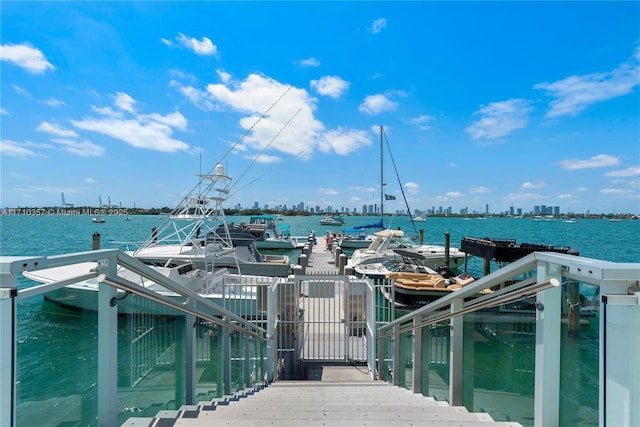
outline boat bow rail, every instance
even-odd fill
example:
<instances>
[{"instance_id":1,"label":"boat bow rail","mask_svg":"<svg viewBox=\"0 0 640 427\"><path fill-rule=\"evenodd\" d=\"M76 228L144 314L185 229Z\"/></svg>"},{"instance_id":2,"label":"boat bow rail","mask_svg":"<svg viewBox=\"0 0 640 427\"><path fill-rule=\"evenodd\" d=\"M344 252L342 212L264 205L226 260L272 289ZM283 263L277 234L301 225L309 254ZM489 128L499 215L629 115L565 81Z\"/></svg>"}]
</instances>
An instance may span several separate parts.
<instances>
[{"instance_id":1,"label":"boat bow rail","mask_svg":"<svg viewBox=\"0 0 640 427\"><path fill-rule=\"evenodd\" d=\"M572 288L580 283L597 286L602 296L599 323L599 425L640 425L640 373L633 363L623 362L634 360L640 349L640 263L617 263L552 252L534 252L452 293L380 327L378 331L378 373L382 379L427 395L438 389L426 380L439 357L433 354L439 340L446 339L448 343L448 381L443 392L449 391L445 397L451 405L464 405L471 411L480 399L485 409L500 400L509 399L508 394L476 389L474 383L474 355L479 328L477 318L466 318L474 312L506 303L535 297L535 302L531 303L534 328L521 331L498 329L492 331L499 340L500 334L514 334L506 344L515 345L518 335L530 335L529 343L535 342L530 351L534 359L532 408L522 410L520 399L514 396L507 418L536 426L567 425L560 418L561 345L562 323L568 323L569 335L573 324L579 325L579 310L573 309L581 303L571 301ZM507 324L514 315L508 313L493 317L494 322ZM494 292L478 298L471 297L486 288L493 288ZM440 335L434 333L445 328L445 333Z\"/></svg>"}]
</instances>

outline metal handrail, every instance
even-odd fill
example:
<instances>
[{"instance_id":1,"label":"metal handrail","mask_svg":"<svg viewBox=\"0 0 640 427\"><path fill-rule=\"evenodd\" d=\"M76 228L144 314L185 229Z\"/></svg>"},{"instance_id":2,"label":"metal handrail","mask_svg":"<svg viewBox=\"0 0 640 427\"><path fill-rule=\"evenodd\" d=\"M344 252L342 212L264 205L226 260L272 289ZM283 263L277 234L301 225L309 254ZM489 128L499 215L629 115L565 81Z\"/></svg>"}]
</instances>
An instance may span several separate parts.
<instances>
[{"instance_id":1,"label":"metal handrail","mask_svg":"<svg viewBox=\"0 0 640 427\"><path fill-rule=\"evenodd\" d=\"M404 333L447 320L462 315L477 311L482 309L494 307L498 305L507 303L522 297L536 293L550 288L559 286L560 282L554 278L547 281L526 287L521 287L511 292L504 293L493 298L479 302L475 302L460 309L442 314L439 312L431 313L433 316L421 319L421 321L413 323L408 323L408 326L401 327L396 331L388 330L379 334L378 338L385 338L397 333Z\"/></svg>"},{"instance_id":2,"label":"metal handrail","mask_svg":"<svg viewBox=\"0 0 640 427\"><path fill-rule=\"evenodd\" d=\"M168 289L181 295L192 299L199 304L218 313L224 317L244 325L255 334L256 332L266 334L266 330L250 322L230 311L205 299L197 293L174 282L137 259L119 251L117 258L119 264L128 269L159 284ZM130 282L129 282L130 285L137 286ZM110 280L115 280L111 277Z\"/></svg>"},{"instance_id":3,"label":"metal handrail","mask_svg":"<svg viewBox=\"0 0 640 427\"><path fill-rule=\"evenodd\" d=\"M453 300L466 297L471 296L485 289L498 285L503 281L528 272L535 268L537 259L536 253L532 253L504 267L488 276L486 276L458 290L440 298L435 301L380 327L379 330L379 337L385 330L395 328L396 325L405 323L412 320L418 316L428 315L446 307L450 306Z\"/></svg>"},{"instance_id":4,"label":"metal handrail","mask_svg":"<svg viewBox=\"0 0 640 427\"><path fill-rule=\"evenodd\" d=\"M239 332L245 333L265 341L266 330L253 323L218 305L209 301L193 291L176 283L170 279L139 260L126 254L118 249L105 249L46 257L46 268L51 268L86 262L98 262L102 260L113 259L121 266L174 292L195 302L200 306L212 311L215 315L206 312L195 308L189 308L168 298L119 277L117 278L110 277L97 271L58 281L34 286L18 290L18 299L23 299L35 296L81 281L97 277L99 281L135 294L147 299L151 299L163 305L213 322L230 328ZM221 318L229 319L241 327L231 323L221 322Z\"/></svg>"},{"instance_id":5,"label":"metal handrail","mask_svg":"<svg viewBox=\"0 0 640 427\"><path fill-rule=\"evenodd\" d=\"M223 319L203 312L175 302L169 298L155 292L147 289L125 279L110 277L102 274L98 276L98 282L105 283L109 285L125 291L134 294L176 310L196 317L204 319L221 326L226 327L232 330L246 334L262 340L266 339L263 335L247 330L243 327L238 326ZM245 321L244 326L252 324Z\"/></svg>"}]
</instances>

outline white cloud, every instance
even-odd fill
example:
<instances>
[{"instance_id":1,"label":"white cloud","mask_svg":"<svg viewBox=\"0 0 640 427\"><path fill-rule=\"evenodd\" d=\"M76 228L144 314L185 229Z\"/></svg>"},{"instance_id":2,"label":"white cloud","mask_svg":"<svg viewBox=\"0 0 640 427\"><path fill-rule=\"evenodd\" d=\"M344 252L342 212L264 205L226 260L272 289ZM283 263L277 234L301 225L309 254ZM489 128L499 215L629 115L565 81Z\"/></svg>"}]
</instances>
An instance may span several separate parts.
<instances>
[{"instance_id":1,"label":"white cloud","mask_svg":"<svg viewBox=\"0 0 640 427\"><path fill-rule=\"evenodd\" d=\"M359 111L363 112L370 115L376 115L385 112L392 111L396 110L398 104L390 100L386 95L380 94L367 96L363 102L359 107Z\"/></svg>"},{"instance_id":2,"label":"white cloud","mask_svg":"<svg viewBox=\"0 0 640 427\"><path fill-rule=\"evenodd\" d=\"M76 155L83 157L99 157L104 155L105 151L104 147L98 145L87 141L80 142L72 140L64 139L53 139L53 141L61 145L63 150Z\"/></svg>"},{"instance_id":3,"label":"white cloud","mask_svg":"<svg viewBox=\"0 0 640 427\"><path fill-rule=\"evenodd\" d=\"M86 177L88 178L85 178L84 182L92 184L97 182L96 180L90 177Z\"/></svg>"},{"instance_id":4,"label":"white cloud","mask_svg":"<svg viewBox=\"0 0 640 427\"><path fill-rule=\"evenodd\" d=\"M36 128L36 130L58 136L63 137L76 137L79 135L75 131L61 128L58 125L46 122L41 122Z\"/></svg>"},{"instance_id":5,"label":"white cloud","mask_svg":"<svg viewBox=\"0 0 640 427\"><path fill-rule=\"evenodd\" d=\"M420 191L420 185L416 183L412 182L408 182L404 184L404 186L410 194L414 195L419 193Z\"/></svg>"},{"instance_id":6,"label":"white cloud","mask_svg":"<svg viewBox=\"0 0 640 427\"><path fill-rule=\"evenodd\" d=\"M298 61L298 65L304 67L318 67L321 65L320 61L315 58L311 57L309 58L303 59Z\"/></svg>"},{"instance_id":7,"label":"white cloud","mask_svg":"<svg viewBox=\"0 0 640 427\"><path fill-rule=\"evenodd\" d=\"M489 193L490 191L487 187L481 186L479 187L472 187L470 190L471 193L478 194Z\"/></svg>"},{"instance_id":8,"label":"white cloud","mask_svg":"<svg viewBox=\"0 0 640 427\"><path fill-rule=\"evenodd\" d=\"M282 157L273 155L269 155L262 153L258 153L258 154L250 156L248 155L243 157L245 158L260 164L268 164L275 163L279 162L283 160Z\"/></svg>"},{"instance_id":9,"label":"white cloud","mask_svg":"<svg viewBox=\"0 0 640 427\"><path fill-rule=\"evenodd\" d=\"M2 139L4 140L0 140L0 155L5 156L23 159L38 156L35 152L24 147L24 145L18 143L10 140L6 140Z\"/></svg>"},{"instance_id":10,"label":"white cloud","mask_svg":"<svg viewBox=\"0 0 640 427\"><path fill-rule=\"evenodd\" d=\"M178 47L185 48L192 51L198 55L206 56L215 55L217 54L217 46L208 38L203 36L201 40L192 37L188 37L181 33L177 33L179 34L175 37L176 43L173 42L167 39L161 38L162 43L163 43L169 47Z\"/></svg>"},{"instance_id":11,"label":"white cloud","mask_svg":"<svg viewBox=\"0 0 640 427\"><path fill-rule=\"evenodd\" d=\"M66 103L60 100L54 99L55 98L50 98L46 100L45 99L44 103L49 106L53 107L57 107L66 105Z\"/></svg>"},{"instance_id":12,"label":"white cloud","mask_svg":"<svg viewBox=\"0 0 640 427\"><path fill-rule=\"evenodd\" d=\"M339 127L327 131L321 122L314 117L317 101L306 90L286 85L268 77L252 73L244 81L232 81L207 85L209 100L219 106L229 108L242 114L239 122L241 127L249 131L246 137L235 147L239 149L262 150L269 144L269 148L308 160L312 157L314 151L328 152L332 151L338 154L346 155L371 142L366 132ZM289 123L283 131L284 124Z\"/></svg>"},{"instance_id":13,"label":"white cloud","mask_svg":"<svg viewBox=\"0 0 640 427\"><path fill-rule=\"evenodd\" d=\"M338 154L346 155L356 151L363 146L367 146L371 144L371 141L368 136L367 132L359 130L346 129L338 128L324 132L321 137L318 143L318 149L322 152L326 152L333 151Z\"/></svg>"},{"instance_id":14,"label":"white cloud","mask_svg":"<svg viewBox=\"0 0 640 427\"><path fill-rule=\"evenodd\" d=\"M576 170L617 166L620 162L619 158L609 155L601 154L592 157L588 159L567 159L558 163L563 169L571 171Z\"/></svg>"},{"instance_id":15,"label":"white cloud","mask_svg":"<svg viewBox=\"0 0 640 427\"><path fill-rule=\"evenodd\" d=\"M331 188L321 188L320 187L319 192L325 195L330 195L332 196L340 194L335 189Z\"/></svg>"},{"instance_id":16,"label":"white cloud","mask_svg":"<svg viewBox=\"0 0 640 427\"><path fill-rule=\"evenodd\" d=\"M614 188L604 188L606 189L601 189L600 192L601 194L620 195L624 195L629 194L633 191L629 190Z\"/></svg>"},{"instance_id":17,"label":"white cloud","mask_svg":"<svg viewBox=\"0 0 640 427\"><path fill-rule=\"evenodd\" d=\"M325 76L317 80L312 80L309 85L314 89L320 94L336 99L340 97L349 87L350 83L336 76Z\"/></svg>"},{"instance_id":18,"label":"white cloud","mask_svg":"<svg viewBox=\"0 0 640 427\"><path fill-rule=\"evenodd\" d=\"M12 84L12 87L18 94L26 96L30 96L30 93L25 90L25 89L15 84Z\"/></svg>"},{"instance_id":19,"label":"white cloud","mask_svg":"<svg viewBox=\"0 0 640 427\"><path fill-rule=\"evenodd\" d=\"M214 110L214 106L209 97L209 95L206 91L202 91L198 89L191 86L183 86L173 79L170 83L170 87L174 87L194 105L204 111L210 111Z\"/></svg>"},{"instance_id":20,"label":"white cloud","mask_svg":"<svg viewBox=\"0 0 640 427\"><path fill-rule=\"evenodd\" d=\"M0 107L0 115L9 115L9 113L7 109L3 107Z\"/></svg>"},{"instance_id":21,"label":"white cloud","mask_svg":"<svg viewBox=\"0 0 640 427\"><path fill-rule=\"evenodd\" d=\"M122 92L118 92L115 96L115 104L119 109L133 113L135 112L133 107L136 102L132 97L127 94Z\"/></svg>"},{"instance_id":22,"label":"white cloud","mask_svg":"<svg viewBox=\"0 0 640 427\"><path fill-rule=\"evenodd\" d=\"M610 72L588 74L580 76L573 76L551 83L547 82L536 84L532 88L546 90L549 95L555 98L550 104L550 110L546 113L546 117L574 116L587 109L591 105L630 93L640 82L639 76L640 70L640 48L637 48L632 59Z\"/></svg>"},{"instance_id":23,"label":"white cloud","mask_svg":"<svg viewBox=\"0 0 640 427\"><path fill-rule=\"evenodd\" d=\"M603 176L609 177L613 177L617 178L622 177L627 177L636 176L640 175L640 166L636 165L629 167L625 169L606 172Z\"/></svg>"},{"instance_id":24,"label":"white cloud","mask_svg":"<svg viewBox=\"0 0 640 427\"><path fill-rule=\"evenodd\" d=\"M492 103L486 106L483 106L473 114L480 116L480 119L474 122L465 129L471 136L475 140L481 139L486 140L492 140L503 137L518 129L524 128L528 122L528 117L532 109L529 101L522 99L513 99L505 101Z\"/></svg>"},{"instance_id":25,"label":"white cloud","mask_svg":"<svg viewBox=\"0 0 640 427\"><path fill-rule=\"evenodd\" d=\"M174 127L183 130L186 126L186 119L179 112L171 113L165 116L156 113L152 114L135 116L129 119L107 107L93 109L101 115L97 117L86 117L81 120L70 120L76 128L96 132L120 140L134 147L164 152L172 152L189 149L188 144L171 137Z\"/></svg>"},{"instance_id":26,"label":"white cloud","mask_svg":"<svg viewBox=\"0 0 640 427\"><path fill-rule=\"evenodd\" d=\"M434 117L430 115L422 115L406 120L407 123L418 126L419 129L424 130L430 130L432 126L428 124L435 119L434 118Z\"/></svg>"},{"instance_id":27,"label":"white cloud","mask_svg":"<svg viewBox=\"0 0 640 427\"><path fill-rule=\"evenodd\" d=\"M231 74L222 70L216 70L216 73L222 82L226 83L230 81L232 76L231 75Z\"/></svg>"},{"instance_id":28,"label":"white cloud","mask_svg":"<svg viewBox=\"0 0 640 427\"><path fill-rule=\"evenodd\" d=\"M459 198L464 196L462 193L458 192L451 191L446 193L446 197L451 198Z\"/></svg>"},{"instance_id":29,"label":"white cloud","mask_svg":"<svg viewBox=\"0 0 640 427\"><path fill-rule=\"evenodd\" d=\"M387 24L387 20L384 18L380 18L375 20L372 24L370 28L371 33L373 34L377 34L381 32L383 28L385 28Z\"/></svg>"},{"instance_id":30,"label":"white cloud","mask_svg":"<svg viewBox=\"0 0 640 427\"><path fill-rule=\"evenodd\" d=\"M525 182L521 185L521 189L524 190L528 190L532 189L543 188L545 185L541 183L536 184L529 182Z\"/></svg>"},{"instance_id":31,"label":"white cloud","mask_svg":"<svg viewBox=\"0 0 640 427\"><path fill-rule=\"evenodd\" d=\"M24 69L28 72L34 74L42 74L49 70L54 70L55 68L45 57L41 51L29 44L9 44L5 45L0 45L0 60L10 62Z\"/></svg>"}]
</instances>

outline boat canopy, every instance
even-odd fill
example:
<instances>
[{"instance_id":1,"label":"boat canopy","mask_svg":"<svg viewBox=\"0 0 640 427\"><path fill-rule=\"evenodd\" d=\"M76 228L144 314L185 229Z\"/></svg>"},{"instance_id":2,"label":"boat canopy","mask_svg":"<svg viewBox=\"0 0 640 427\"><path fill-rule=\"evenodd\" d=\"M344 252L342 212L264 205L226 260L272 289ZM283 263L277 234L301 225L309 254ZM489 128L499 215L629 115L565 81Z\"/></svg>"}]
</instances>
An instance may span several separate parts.
<instances>
[{"instance_id":1,"label":"boat canopy","mask_svg":"<svg viewBox=\"0 0 640 427\"><path fill-rule=\"evenodd\" d=\"M384 237L403 237L405 233L401 230L385 229L387 230L382 230L375 233L374 234L375 236Z\"/></svg>"}]
</instances>

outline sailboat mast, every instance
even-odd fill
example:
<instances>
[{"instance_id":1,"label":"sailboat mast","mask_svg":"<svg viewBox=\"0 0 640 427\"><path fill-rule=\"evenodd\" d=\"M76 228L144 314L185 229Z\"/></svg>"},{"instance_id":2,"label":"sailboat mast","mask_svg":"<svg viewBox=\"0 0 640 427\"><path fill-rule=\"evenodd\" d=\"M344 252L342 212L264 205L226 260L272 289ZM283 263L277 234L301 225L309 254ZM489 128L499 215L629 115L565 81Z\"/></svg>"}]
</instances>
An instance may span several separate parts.
<instances>
[{"instance_id":1,"label":"sailboat mast","mask_svg":"<svg viewBox=\"0 0 640 427\"><path fill-rule=\"evenodd\" d=\"M384 230L384 197L385 199L384 190L383 167L383 127L381 124L380 129L380 194L381 200L380 207L381 221L382 227Z\"/></svg>"}]
</instances>

